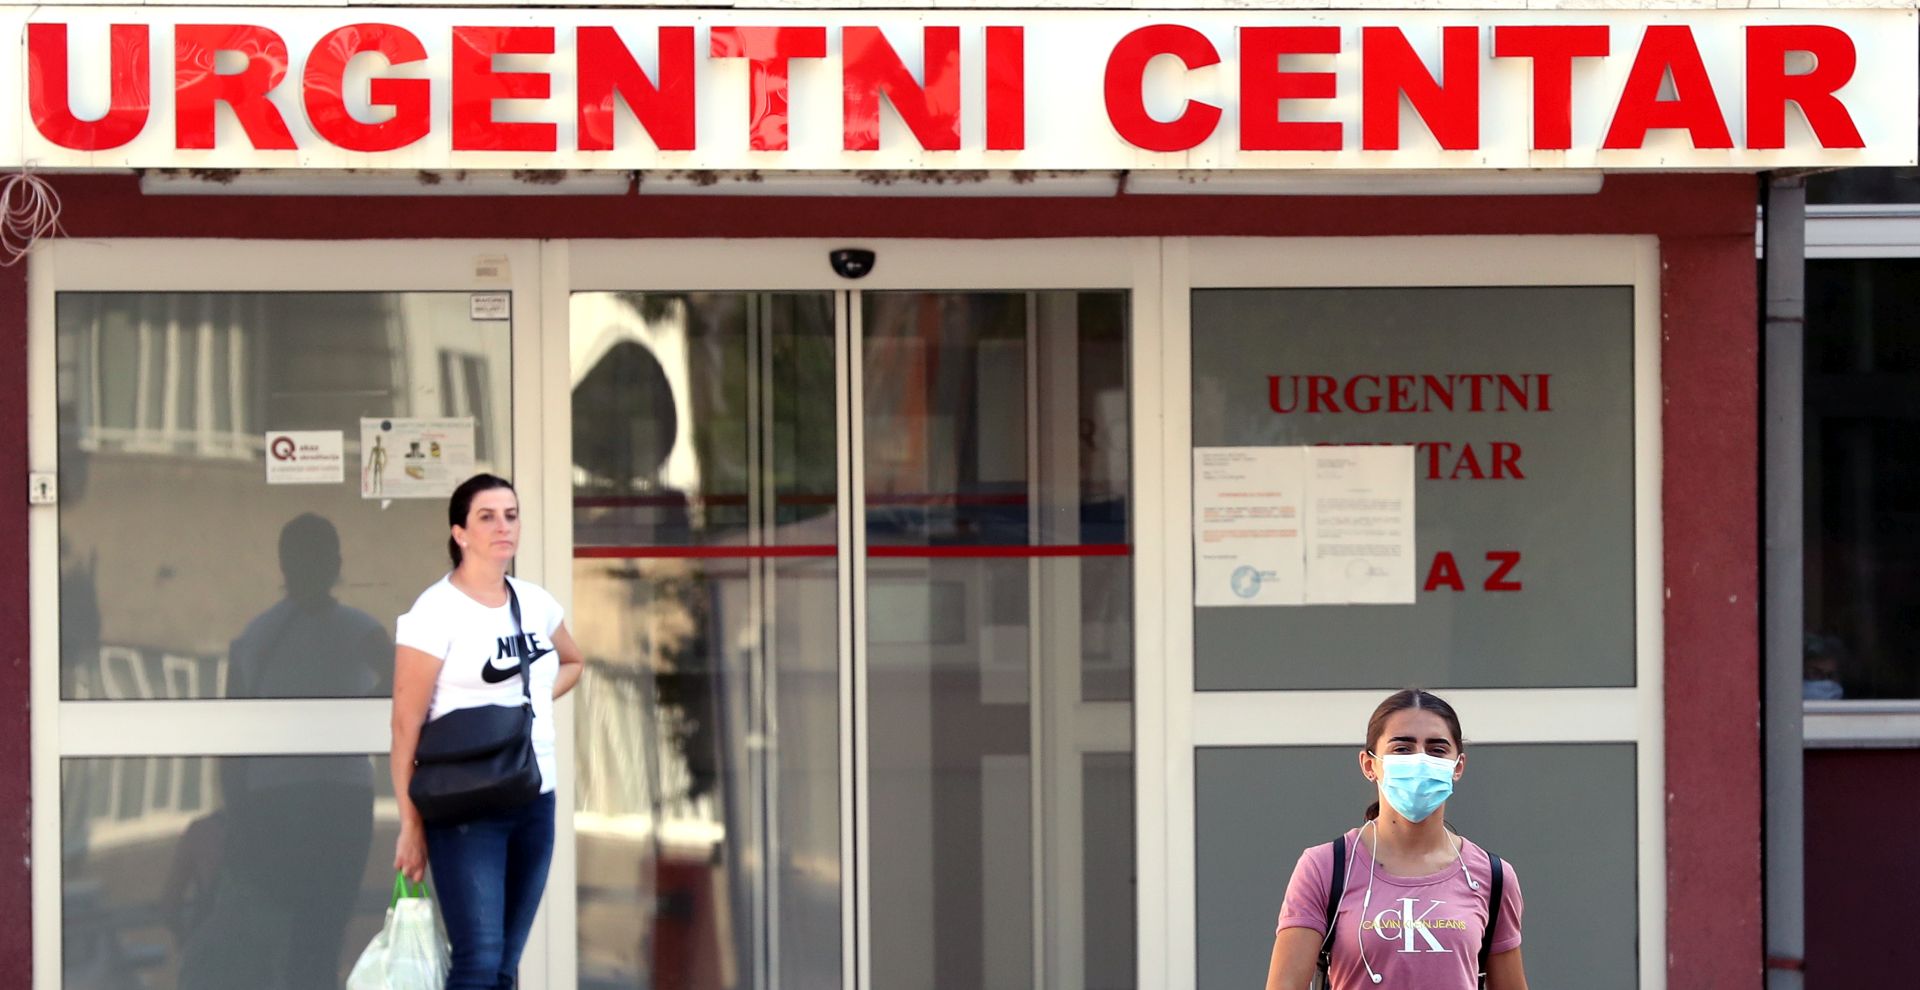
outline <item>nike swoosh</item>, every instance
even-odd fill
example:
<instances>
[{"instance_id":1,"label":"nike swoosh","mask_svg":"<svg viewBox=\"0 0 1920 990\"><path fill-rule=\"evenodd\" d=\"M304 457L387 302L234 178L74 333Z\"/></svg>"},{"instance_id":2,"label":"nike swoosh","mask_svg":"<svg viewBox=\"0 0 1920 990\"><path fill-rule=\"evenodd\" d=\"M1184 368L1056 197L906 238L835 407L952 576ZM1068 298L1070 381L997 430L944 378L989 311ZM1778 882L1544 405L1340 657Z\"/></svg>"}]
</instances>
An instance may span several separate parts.
<instances>
[{"instance_id":1,"label":"nike swoosh","mask_svg":"<svg viewBox=\"0 0 1920 990\"><path fill-rule=\"evenodd\" d=\"M490 661L482 665L481 677L486 683L493 684L501 683L518 677L518 663L511 667L503 669L496 666ZM542 656L551 651L547 650L537 653L529 659L529 666Z\"/></svg>"}]
</instances>

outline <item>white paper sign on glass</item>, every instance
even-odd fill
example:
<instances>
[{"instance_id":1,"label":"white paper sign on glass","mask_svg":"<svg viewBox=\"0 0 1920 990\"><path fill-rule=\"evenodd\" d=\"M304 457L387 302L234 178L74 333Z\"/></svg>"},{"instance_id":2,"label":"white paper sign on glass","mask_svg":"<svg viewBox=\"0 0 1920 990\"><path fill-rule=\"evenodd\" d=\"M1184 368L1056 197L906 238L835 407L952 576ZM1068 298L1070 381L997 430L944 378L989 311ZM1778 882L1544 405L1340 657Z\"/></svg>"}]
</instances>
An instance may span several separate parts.
<instances>
[{"instance_id":1,"label":"white paper sign on glass","mask_svg":"<svg viewBox=\"0 0 1920 990\"><path fill-rule=\"evenodd\" d=\"M1199 606L1300 605L1306 601L1305 556L1301 528L1305 497L1304 447L1213 447L1194 450L1195 604Z\"/></svg>"},{"instance_id":2,"label":"white paper sign on glass","mask_svg":"<svg viewBox=\"0 0 1920 990\"><path fill-rule=\"evenodd\" d=\"M344 440L342 431L269 431L264 438L266 481L268 485L320 484L337 484L344 481Z\"/></svg>"},{"instance_id":3,"label":"white paper sign on glass","mask_svg":"<svg viewBox=\"0 0 1920 990\"><path fill-rule=\"evenodd\" d=\"M463 481L475 473L474 419L469 417L437 419L395 418L361 418L361 496L370 499L421 498L445 498Z\"/></svg>"},{"instance_id":4,"label":"white paper sign on glass","mask_svg":"<svg viewBox=\"0 0 1920 990\"><path fill-rule=\"evenodd\" d=\"M1200 607L1327 604L1406 604L1415 601L1414 448L1409 445L1370 447L1249 446L1197 448L1194 452L1195 605Z\"/></svg>"},{"instance_id":5,"label":"white paper sign on glass","mask_svg":"<svg viewBox=\"0 0 1920 990\"><path fill-rule=\"evenodd\" d=\"M1310 604L1411 604L1415 601L1414 448L1411 444L1373 447L1306 447L1309 500L1306 516L1306 601Z\"/></svg>"}]
</instances>

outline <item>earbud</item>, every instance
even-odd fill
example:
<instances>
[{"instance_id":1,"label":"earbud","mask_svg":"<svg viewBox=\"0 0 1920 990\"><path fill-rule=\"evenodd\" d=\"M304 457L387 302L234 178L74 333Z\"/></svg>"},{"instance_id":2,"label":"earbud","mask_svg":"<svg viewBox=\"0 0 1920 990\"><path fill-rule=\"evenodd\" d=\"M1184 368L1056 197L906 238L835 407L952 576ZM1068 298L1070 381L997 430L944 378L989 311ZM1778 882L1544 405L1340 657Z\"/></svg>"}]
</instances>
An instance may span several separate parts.
<instances>
[{"instance_id":1,"label":"earbud","mask_svg":"<svg viewBox=\"0 0 1920 990\"><path fill-rule=\"evenodd\" d=\"M1470 889L1477 891L1481 886L1478 881L1470 877L1468 881Z\"/></svg>"},{"instance_id":2,"label":"earbud","mask_svg":"<svg viewBox=\"0 0 1920 990\"><path fill-rule=\"evenodd\" d=\"M1382 978L1378 973L1370 973L1371 979L1374 984L1378 984L1381 982Z\"/></svg>"}]
</instances>

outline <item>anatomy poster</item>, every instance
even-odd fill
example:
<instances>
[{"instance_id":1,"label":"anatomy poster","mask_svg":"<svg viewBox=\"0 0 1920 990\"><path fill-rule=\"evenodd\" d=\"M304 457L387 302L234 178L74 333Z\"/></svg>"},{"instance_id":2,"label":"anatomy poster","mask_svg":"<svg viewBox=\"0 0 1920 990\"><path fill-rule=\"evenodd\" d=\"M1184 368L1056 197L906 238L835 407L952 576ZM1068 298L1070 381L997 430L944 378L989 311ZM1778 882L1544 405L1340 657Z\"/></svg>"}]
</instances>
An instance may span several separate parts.
<instances>
[{"instance_id":1,"label":"anatomy poster","mask_svg":"<svg viewBox=\"0 0 1920 990\"><path fill-rule=\"evenodd\" d=\"M444 498L475 472L474 420L470 417L435 419L403 418L362 418L361 423L361 496L369 499Z\"/></svg>"}]
</instances>

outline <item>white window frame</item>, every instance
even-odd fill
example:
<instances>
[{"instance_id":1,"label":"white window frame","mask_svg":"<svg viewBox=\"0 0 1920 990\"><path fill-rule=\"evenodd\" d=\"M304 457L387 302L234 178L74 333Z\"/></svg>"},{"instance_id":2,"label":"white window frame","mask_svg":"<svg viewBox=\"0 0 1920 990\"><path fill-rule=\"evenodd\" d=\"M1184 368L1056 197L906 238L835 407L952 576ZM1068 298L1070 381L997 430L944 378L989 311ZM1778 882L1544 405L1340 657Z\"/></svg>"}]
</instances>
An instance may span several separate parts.
<instances>
[{"instance_id":1,"label":"white window frame","mask_svg":"<svg viewBox=\"0 0 1920 990\"><path fill-rule=\"evenodd\" d=\"M1188 989L1197 979L1194 752L1201 747L1350 745L1382 695L1381 690L1197 692L1193 684L1193 582L1191 512L1191 292L1195 288L1412 286L1627 285L1634 287L1635 630L1636 674L1634 687L1444 691L1481 743L1622 742L1636 745L1640 988L1658 990L1666 985L1666 862L1661 483L1660 274L1657 238L1624 236L1504 237L1178 238L1165 241L1159 364L1162 429L1154 463L1139 462L1138 477L1163 479L1158 505L1140 507L1142 516L1165 525L1158 556L1164 567L1163 681L1166 721L1156 742L1167 755L1159 793L1142 793L1141 801L1167 809L1164 849L1156 850L1167 866L1160 917L1141 916L1142 930L1158 926L1168 933L1164 972L1141 971L1142 984Z\"/></svg>"},{"instance_id":2,"label":"white window frame","mask_svg":"<svg viewBox=\"0 0 1920 990\"><path fill-rule=\"evenodd\" d=\"M513 463L517 472L531 477L565 473L546 470L539 441L547 419L538 386L542 379L539 245L530 241L399 241L275 242L196 239L46 240L31 254L28 275L29 460L33 472L57 470L56 297L60 292L491 291L511 290L519 301L512 326ZM62 701L60 697L58 507L34 507L29 518L31 757L32 828L33 988L55 990L62 984L61 759L73 757L386 753L389 746L389 702L384 699L134 701ZM540 525L524 530L519 571L536 582L545 579L551 539ZM525 957L530 974L547 966L547 925L538 922ZM550 524L543 491L530 485L519 493L529 517ZM496 265L505 258L507 273L495 279L477 272Z\"/></svg>"},{"instance_id":3,"label":"white window frame","mask_svg":"<svg viewBox=\"0 0 1920 990\"><path fill-rule=\"evenodd\" d=\"M1868 260L1898 258L1920 258L1920 203L1892 203L1888 204L1814 204L1806 207L1805 254L1806 260ZM1803 743L1807 749L1889 748L1920 748L1920 699L1847 699L1804 702Z\"/></svg>"}]
</instances>

